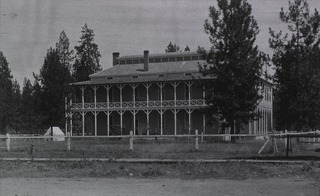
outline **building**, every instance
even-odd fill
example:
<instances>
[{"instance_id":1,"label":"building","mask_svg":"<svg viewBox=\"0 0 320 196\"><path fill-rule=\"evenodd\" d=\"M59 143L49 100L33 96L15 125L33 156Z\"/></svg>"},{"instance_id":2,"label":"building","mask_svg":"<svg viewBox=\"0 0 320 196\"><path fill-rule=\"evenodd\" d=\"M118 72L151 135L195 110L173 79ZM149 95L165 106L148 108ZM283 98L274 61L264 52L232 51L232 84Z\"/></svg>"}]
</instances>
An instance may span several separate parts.
<instances>
[{"instance_id":1,"label":"building","mask_svg":"<svg viewBox=\"0 0 320 196\"><path fill-rule=\"evenodd\" d=\"M215 79L211 77L203 78L199 72L198 63L204 62L201 55L196 52L182 52L159 54L150 54L145 50L143 55L122 56L118 53L113 53L113 67L91 75L89 81L75 83L71 85L73 89L72 98L68 102L69 112L65 115L68 117L67 124L68 130L74 135L103 135L128 134L132 129L135 135L151 134L166 135L194 134L196 129L201 133L210 134L214 134L218 133L216 128L208 125L208 117L200 111L206 104L204 100L205 96L205 89L197 84L197 80L200 76L204 79ZM272 84L263 79L264 87L264 97L257 107L257 111L260 115L259 119L250 123L243 128L242 133L253 134L262 134L272 130Z\"/></svg>"}]
</instances>

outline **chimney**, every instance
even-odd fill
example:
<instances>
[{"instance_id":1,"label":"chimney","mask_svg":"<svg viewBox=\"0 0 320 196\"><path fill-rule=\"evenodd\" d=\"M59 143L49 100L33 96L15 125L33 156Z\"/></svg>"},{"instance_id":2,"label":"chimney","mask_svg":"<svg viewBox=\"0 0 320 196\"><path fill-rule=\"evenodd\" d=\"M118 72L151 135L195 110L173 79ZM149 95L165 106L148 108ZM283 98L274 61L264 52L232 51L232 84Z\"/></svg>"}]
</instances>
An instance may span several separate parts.
<instances>
[{"instance_id":1,"label":"chimney","mask_svg":"<svg viewBox=\"0 0 320 196\"><path fill-rule=\"evenodd\" d=\"M149 67L148 68L149 64L148 66L149 62L149 52L150 51L146 50L144 52L144 71L148 71L148 69Z\"/></svg>"},{"instance_id":2,"label":"chimney","mask_svg":"<svg viewBox=\"0 0 320 196\"><path fill-rule=\"evenodd\" d=\"M118 60L117 59L119 58L120 54L119 52L114 52L113 55L113 66L117 65L118 64Z\"/></svg>"}]
</instances>

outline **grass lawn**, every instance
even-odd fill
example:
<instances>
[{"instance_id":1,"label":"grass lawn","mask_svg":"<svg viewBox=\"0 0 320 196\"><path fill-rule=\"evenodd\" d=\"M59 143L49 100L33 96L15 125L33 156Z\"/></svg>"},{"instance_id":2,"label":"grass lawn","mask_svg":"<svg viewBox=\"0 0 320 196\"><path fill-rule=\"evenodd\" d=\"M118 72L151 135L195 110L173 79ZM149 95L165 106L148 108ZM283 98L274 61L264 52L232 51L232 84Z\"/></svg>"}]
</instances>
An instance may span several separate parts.
<instances>
[{"instance_id":1,"label":"grass lawn","mask_svg":"<svg viewBox=\"0 0 320 196\"><path fill-rule=\"evenodd\" d=\"M170 159L198 159L243 158L253 157L258 158L282 157L285 156L285 149L284 140L277 140L277 147L279 151L279 155L273 154L273 145L271 140L266 146L262 153L259 156L258 152L267 140L260 140L248 139L238 140L234 143L230 142L222 142L211 140L199 141L199 150L195 150L195 143L194 139L181 138L177 139L157 139L159 140L134 139L133 152L129 148L129 138L122 138L122 140L102 138L71 138L71 151L67 151L67 142L54 142L41 139L12 139L10 145L10 153L6 149L6 140L0 140L0 157L17 158L27 158L31 157L30 145L34 145L35 151L33 158L147 158ZM292 144L293 151L289 156L306 156L320 158L320 153L314 151L318 146L294 142Z\"/></svg>"}]
</instances>

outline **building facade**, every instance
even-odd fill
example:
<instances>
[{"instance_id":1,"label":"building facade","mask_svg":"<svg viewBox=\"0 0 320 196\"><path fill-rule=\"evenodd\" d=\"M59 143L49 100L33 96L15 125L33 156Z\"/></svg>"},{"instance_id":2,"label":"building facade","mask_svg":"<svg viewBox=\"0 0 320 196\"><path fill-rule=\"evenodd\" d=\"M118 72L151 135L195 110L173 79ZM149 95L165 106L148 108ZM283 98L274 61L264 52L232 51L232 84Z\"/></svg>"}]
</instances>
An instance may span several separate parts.
<instances>
[{"instance_id":1,"label":"building facade","mask_svg":"<svg viewBox=\"0 0 320 196\"><path fill-rule=\"evenodd\" d=\"M70 99L66 100L67 116L66 128L73 135L90 135L94 136L105 135L126 135L132 130L135 135L171 135L194 134L196 129L201 133L208 134L215 134L220 133L218 129L208 124L210 118L202 112L202 108L206 107L205 99L206 93L205 88L199 85L196 79L215 79L211 77L204 78L199 72L199 63L205 62L200 54L196 52L183 52L159 54L150 54L145 50L143 55L122 56L118 53L113 53L113 67L91 75L89 81L80 82L72 84L72 94ZM264 80L264 98L259 104L256 110L260 114L258 119L249 123L243 128L242 133L251 134L262 134L272 131L272 84Z\"/></svg>"}]
</instances>

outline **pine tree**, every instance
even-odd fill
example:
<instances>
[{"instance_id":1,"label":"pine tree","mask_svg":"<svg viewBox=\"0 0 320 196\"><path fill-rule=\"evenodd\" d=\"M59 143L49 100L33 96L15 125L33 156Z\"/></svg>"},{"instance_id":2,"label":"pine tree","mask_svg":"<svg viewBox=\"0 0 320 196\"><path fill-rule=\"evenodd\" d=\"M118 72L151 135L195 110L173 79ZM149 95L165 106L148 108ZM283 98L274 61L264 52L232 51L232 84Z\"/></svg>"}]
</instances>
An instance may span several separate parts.
<instances>
[{"instance_id":1,"label":"pine tree","mask_svg":"<svg viewBox=\"0 0 320 196\"><path fill-rule=\"evenodd\" d=\"M11 124L12 126L12 116L14 112L14 99L13 82L13 78L11 74L11 70L9 68L9 64L6 59L1 50L0 53L0 112L0 133L5 134L3 133L7 132L12 129Z\"/></svg>"},{"instance_id":2,"label":"pine tree","mask_svg":"<svg viewBox=\"0 0 320 196\"><path fill-rule=\"evenodd\" d=\"M73 54L74 52L74 51L69 49L70 45L69 39L66 34L65 31L62 31L60 34L59 40L56 44L56 48L59 54L61 64L67 67L71 70L71 65L74 58Z\"/></svg>"},{"instance_id":3,"label":"pine tree","mask_svg":"<svg viewBox=\"0 0 320 196\"><path fill-rule=\"evenodd\" d=\"M259 86L261 86L261 80L263 61L263 55L254 44L259 31L257 22L252 15L252 9L250 4L245 0L218 0L218 6L209 8L210 22L207 18L204 25L205 32L209 35L209 39L212 45L209 52L199 47L199 52L203 53L205 58L207 59L207 63L200 65L200 71L203 76L212 76L216 79L210 80L203 80L203 84L206 88L206 101L209 106L205 111L208 115L212 117L212 121L219 119L224 122L226 126L230 126L232 134L239 132L241 125L255 118L255 110L262 97L259 91ZM235 124L237 128L237 131L234 130Z\"/></svg>"},{"instance_id":4,"label":"pine tree","mask_svg":"<svg viewBox=\"0 0 320 196\"><path fill-rule=\"evenodd\" d=\"M42 113L46 118L42 125L49 126L64 126L65 102L65 97L69 94L69 89L68 85L71 81L71 78L69 70L67 66L62 64L60 58L59 53L57 49L50 48L47 52L47 54L45 58L44 63L40 71L39 78L41 88L40 95L40 100Z\"/></svg>"},{"instance_id":5,"label":"pine tree","mask_svg":"<svg viewBox=\"0 0 320 196\"><path fill-rule=\"evenodd\" d=\"M165 49L166 54L167 53L174 52L178 52L180 48L179 47L178 45L174 44L173 44L170 42L167 47L167 49Z\"/></svg>"},{"instance_id":6,"label":"pine tree","mask_svg":"<svg viewBox=\"0 0 320 196\"><path fill-rule=\"evenodd\" d=\"M320 128L320 67L319 63L320 59L320 51L319 47L320 41L320 15L316 9L311 15L306 0L296 0L293 2L289 2L289 8L286 12L282 7L280 13L280 20L288 25L288 29L289 33L283 34L282 32L276 33L270 28L271 37L269 41L271 47L274 51L272 61L276 68L274 79L275 81L275 113L277 129L284 130L296 130Z\"/></svg>"},{"instance_id":7,"label":"pine tree","mask_svg":"<svg viewBox=\"0 0 320 196\"><path fill-rule=\"evenodd\" d=\"M190 50L191 49L187 46L189 45L187 45L184 50L185 52L189 52Z\"/></svg>"},{"instance_id":8,"label":"pine tree","mask_svg":"<svg viewBox=\"0 0 320 196\"><path fill-rule=\"evenodd\" d=\"M87 24L86 23L82 29L82 34L80 38L79 44L81 44L79 46L75 46L76 53L76 57L75 62L73 66L73 75L76 81L82 81L89 80L89 75L93 74L99 71L101 71L101 67L99 63L101 55L98 49L98 44L94 43L94 39L95 33L94 35L93 29L88 28Z\"/></svg>"}]
</instances>

